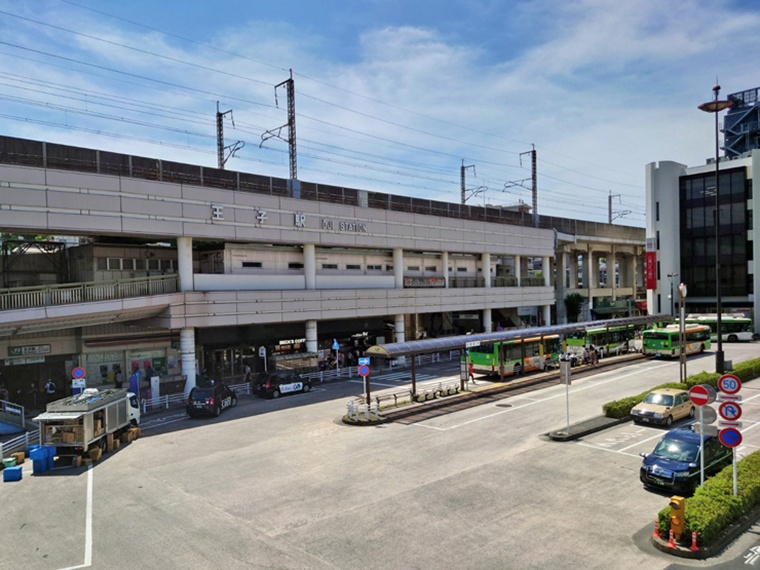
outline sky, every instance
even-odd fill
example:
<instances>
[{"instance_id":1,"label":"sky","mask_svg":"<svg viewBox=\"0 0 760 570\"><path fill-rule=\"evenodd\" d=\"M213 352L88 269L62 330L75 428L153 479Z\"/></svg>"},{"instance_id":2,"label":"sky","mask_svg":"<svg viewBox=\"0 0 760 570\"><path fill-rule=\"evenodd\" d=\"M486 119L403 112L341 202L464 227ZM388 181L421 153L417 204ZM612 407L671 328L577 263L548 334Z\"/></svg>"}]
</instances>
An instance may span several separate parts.
<instances>
[{"instance_id":1,"label":"sky","mask_svg":"<svg viewBox=\"0 0 760 570\"><path fill-rule=\"evenodd\" d=\"M227 160L226 169L288 178L288 144L277 138L262 139L262 134L287 123L285 90L273 88L294 73L299 180L454 202L460 201L460 167L466 165L467 204L512 205L531 201L529 151L536 145L539 214L606 222L610 194L616 224L645 225L644 165L665 159L698 166L714 154L714 118L696 107L711 98L717 77L724 95L760 86L758 29L760 6L749 0L629 0L433 1L372 0L304 2L197 1L0 0L0 134L216 167L216 108L233 113L225 118L225 145L244 141L246 145Z\"/></svg>"}]
</instances>

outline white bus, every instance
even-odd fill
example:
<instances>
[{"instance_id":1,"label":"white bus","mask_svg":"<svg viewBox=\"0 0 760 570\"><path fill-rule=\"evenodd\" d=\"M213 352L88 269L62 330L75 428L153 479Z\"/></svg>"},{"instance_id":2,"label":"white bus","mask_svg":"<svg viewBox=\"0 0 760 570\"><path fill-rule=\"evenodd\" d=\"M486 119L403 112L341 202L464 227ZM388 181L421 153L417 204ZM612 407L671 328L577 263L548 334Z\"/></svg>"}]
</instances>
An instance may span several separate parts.
<instances>
[{"instance_id":1,"label":"white bus","mask_svg":"<svg viewBox=\"0 0 760 570\"><path fill-rule=\"evenodd\" d=\"M721 314L721 332L722 340L729 342L749 341L753 340L753 326L752 319L741 316L726 314ZM712 340L717 341L717 314L690 314L685 317L686 324L700 324L710 326Z\"/></svg>"}]
</instances>

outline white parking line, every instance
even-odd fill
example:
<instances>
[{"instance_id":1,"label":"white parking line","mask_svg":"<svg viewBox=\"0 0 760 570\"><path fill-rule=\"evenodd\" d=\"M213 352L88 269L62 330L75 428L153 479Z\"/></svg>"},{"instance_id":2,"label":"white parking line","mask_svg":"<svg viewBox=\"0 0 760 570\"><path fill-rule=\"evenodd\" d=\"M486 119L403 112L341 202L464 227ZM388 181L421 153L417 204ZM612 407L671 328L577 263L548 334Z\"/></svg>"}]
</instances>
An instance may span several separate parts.
<instances>
[{"instance_id":1,"label":"white parking line","mask_svg":"<svg viewBox=\"0 0 760 570\"><path fill-rule=\"evenodd\" d=\"M625 455L631 457L640 457L637 455L623 452L622 450L616 450L608 449L591 444L588 444L584 442L575 442L576 444L581 446L604 451Z\"/></svg>"},{"instance_id":2,"label":"white parking line","mask_svg":"<svg viewBox=\"0 0 760 570\"><path fill-rule=\"evenodd\" d=\"M86 518L85 547L84 564L65 568L60 570L73 570L87 568L92 565L92 510L93 488L93 481L92 470L93 466L89 464L88 469L87 494L86 505Z\"/></svg>"}]
</instances>

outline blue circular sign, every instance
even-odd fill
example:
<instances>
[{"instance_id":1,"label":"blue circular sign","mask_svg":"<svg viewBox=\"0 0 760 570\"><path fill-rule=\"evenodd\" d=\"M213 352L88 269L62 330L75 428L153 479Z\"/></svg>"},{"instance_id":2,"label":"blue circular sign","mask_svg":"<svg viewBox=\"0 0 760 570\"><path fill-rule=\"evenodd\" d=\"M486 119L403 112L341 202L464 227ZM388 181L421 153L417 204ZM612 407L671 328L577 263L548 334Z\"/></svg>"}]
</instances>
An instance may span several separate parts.
<instances>
[{"instance_id":1,"label":"blue circular sign","mask_svg":"<svg viewBox=\"0 0 760 570\"><path fill-rule=\"evenodd\" d=\"M84 377L85 373L84 369L80 367L77 367L72 370L72 374L73 378L80 379Z\"/></svg>"},{"instance_id":2,"label":"blue circular sign","mask_svg":"<svg viewBox=\"0 0 760 570\"><path fill-rule=\"evenodd\" d=\"M370 371L369 367L366 365L362 365L359 367L359 371L360 375L365 376L369 375Z\"/></svg>"},{"instance_id":3,"label":"blue circular sign","mask_svg":"<svg viewBox=\"0 0 760 570\"><path fill-rule=\"evenodd\" d=\"M720 431L719 436L721 443L725 446L731 448L736 447L741 444L742 440L742 435L739 431L734 428L725 428Z\"/></svg>"}]
</instances>

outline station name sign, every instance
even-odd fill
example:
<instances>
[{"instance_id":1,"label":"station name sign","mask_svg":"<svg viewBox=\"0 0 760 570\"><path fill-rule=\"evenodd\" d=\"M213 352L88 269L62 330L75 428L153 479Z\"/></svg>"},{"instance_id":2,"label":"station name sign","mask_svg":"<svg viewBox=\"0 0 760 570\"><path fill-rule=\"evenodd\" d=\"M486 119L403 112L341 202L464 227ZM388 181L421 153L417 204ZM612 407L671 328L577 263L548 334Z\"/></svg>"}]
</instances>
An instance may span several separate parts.
<instances>
[{"instance_id":1,"label":"station name sign","mask_svg":"<svg viewBox=\"0 0 760 570\"><path fill-rule=\"evenodd\" d=\"M7 346L8 356L12 357L30 355L49 354L51 351L51 344L45 344L43 345L17 346Z\"/></svg>"},{"instance_id":2,"label":"station name sign","mask_svg":"<svg viewBox=\"0 0 760 570\"><path fill-rule=\"evenodd\" d=\"M328 230L366 233L368 231L367 227L367 223L356 221L348 221L327 219L323 218L321 221L321 228Z\"/></svg>"}]
</instances>

